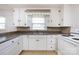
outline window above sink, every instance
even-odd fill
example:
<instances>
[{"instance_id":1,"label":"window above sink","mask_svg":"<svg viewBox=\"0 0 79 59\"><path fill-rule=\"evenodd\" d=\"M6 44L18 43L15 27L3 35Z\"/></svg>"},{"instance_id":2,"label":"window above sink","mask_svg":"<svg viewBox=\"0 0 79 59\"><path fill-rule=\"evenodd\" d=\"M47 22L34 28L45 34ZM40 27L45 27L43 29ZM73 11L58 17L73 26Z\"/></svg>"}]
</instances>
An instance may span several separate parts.
<instances>
[{"instance_id":1,"label":"window above sink","mask_svg":"<svg viewBox=\"0 0 79 59\"><path fill-rule=\"evenodd\" d=\"M31 25L30 26L30 30L47 30L46 21L50 16L49 13L50 15L50 10L42 10L38 9L40 10L28 10L27 13L27 19L30 23ZM30 20L31 21L29 21L29 20Z\"/></svg>"}]
</instances>

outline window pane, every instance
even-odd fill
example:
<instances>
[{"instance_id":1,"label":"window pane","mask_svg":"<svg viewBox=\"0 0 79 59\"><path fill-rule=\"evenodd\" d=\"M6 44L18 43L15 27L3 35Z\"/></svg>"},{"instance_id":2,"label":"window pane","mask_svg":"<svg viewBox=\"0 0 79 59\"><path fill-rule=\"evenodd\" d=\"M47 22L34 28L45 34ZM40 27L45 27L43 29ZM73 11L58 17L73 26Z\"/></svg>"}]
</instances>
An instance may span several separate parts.
<instances>
[{"instance_id":1,"label":"window pane","mask_svg":"<svg viewBox=\"0 0 79 59\"><path fill-rule=\"evenodd\" d=\"M43 24L33 24L33 27L41 27L39 28L46 26Z\"/></svg>"},{"instance_id":2,"label":"window pane","mask_svg":"<svg viewBox=\"0 0 79 59\"><path fill-rule=\"evenodd\" d=\"M38 28L40 27L36 28L38 27L34 28L36 27L31 28L34 30L44 30L45 28L44 27Z\"/></svg>"},{"instance_id":3,"label":"window pane","mask_svg":"<svg viewBox=\"0 0 79 59\"><path fill-rule=\"evenodd\" d=\"M45 19L42 17L33 17L32 19L32 23L45 23Z\"/></svg>"},{"instance_id":4,"label":"window pane","mask_svg":"<svg viewBox=\"0 0 79 59\"><path fill-rule=\"evenodd\" d=\"M0 23L5 23L5 18L4 17L0 17Z\"/></svg>"},{"instance_id":5,"label":"window pane","mask_svg":"<svg viewBox=\"0 0 79 59\"><path fill-rule=\"evenodd\" d=\"M45 25L43 24L33 24L33 28L31 29L37 29L35 30L39 29L37 30L41 29L42 31L45 27Z\"/></svg>"},{"instance_id":6,"label":"window pane","mask_svg":"<svg viewBox=\"0 0 79 59\"><path fill-rule=\"evenodd\" d=\"M0 29L5 29L5 24L0 24Z\"/></svg>"}]
</instances>

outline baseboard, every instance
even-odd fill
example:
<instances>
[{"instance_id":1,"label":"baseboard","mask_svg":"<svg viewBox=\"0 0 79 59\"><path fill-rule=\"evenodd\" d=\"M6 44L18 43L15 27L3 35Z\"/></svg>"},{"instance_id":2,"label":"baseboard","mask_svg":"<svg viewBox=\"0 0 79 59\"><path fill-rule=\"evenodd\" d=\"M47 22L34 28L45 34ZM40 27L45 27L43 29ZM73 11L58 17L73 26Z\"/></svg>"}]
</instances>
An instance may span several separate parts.
<instances>
[{"instance_id":1,"label":"baseboard","mask_svg":"<svg viewBox=\"0 0 79 59\"><path fill-rule=\"evenodd\" d=\"M24 51L56 51L54 50L21 50Z\"/></svg>"},{"instance_id":2,"label":"baseboard","mask_svg":"<svg viewBox=\"0 0 79 59\"><path fill-rule=\"evenodd\" d=\"M22 55L22 53L28 53L23 55L53 55L52 53L56 53L54 55L58 55L58 53L54 50L24 50L18 55ZM30 53L31 54L29 54L29 53Z\"/></svg>"}]
</instances>

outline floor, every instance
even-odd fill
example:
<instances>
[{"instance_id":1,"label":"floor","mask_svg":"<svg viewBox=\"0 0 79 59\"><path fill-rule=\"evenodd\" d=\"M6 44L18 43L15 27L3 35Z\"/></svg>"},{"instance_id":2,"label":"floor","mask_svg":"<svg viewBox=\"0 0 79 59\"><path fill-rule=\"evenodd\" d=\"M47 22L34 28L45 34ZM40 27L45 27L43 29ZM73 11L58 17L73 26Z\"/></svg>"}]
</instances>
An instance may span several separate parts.
<instances>
[{"instance_id":1,"label":"floor","mask_svg":"<svg viewBox=\"0 0 79 59\"><path fill-rule=\"evenodd\" d=\"M55 51L22 51L20 55L57 55L57 52Z\"/></svg>"}]
</instances>

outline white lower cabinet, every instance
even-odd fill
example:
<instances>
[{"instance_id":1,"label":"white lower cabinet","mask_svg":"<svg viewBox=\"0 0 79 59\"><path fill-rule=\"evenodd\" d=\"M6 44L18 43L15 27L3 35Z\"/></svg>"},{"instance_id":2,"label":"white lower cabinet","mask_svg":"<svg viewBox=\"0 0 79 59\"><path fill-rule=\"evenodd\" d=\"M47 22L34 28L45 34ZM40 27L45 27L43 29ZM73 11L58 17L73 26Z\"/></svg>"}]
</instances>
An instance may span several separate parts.
<instances>
[{"instance_id":1,"label":"white lower cabinet","mask_svg":"<svg viewBox=\"0 0 79 59\"><path fill-rule=\"evenodd\" d=\"M1 44L0 45L0 55L16 55L21 54L19 53L23 50L55 50L56 46L55 48L56 45L56 42L55 35L21 35L23 36L19 36L15 38Z\"/></svg>"},{"instance_id":2,"label":"white lower cabinet","mask_svg":"<svg viewBox=\"0 0 79 59\"><path fill-rule=\"evenodd\" d=\"M20 53L23 49L23 36L20 36L18 39L18 54L20 54Z\"/></svg>"},{"instance_id":3,"label":"white lower cabinet","mask_svg":"<svg viewBox=\"0 0 79 59\"><path fill-rule=\"evenodd\" d=\"M63 38L64 37L60 36L57 38L58 42L58 50L57 48L58 54L62 55L64 53L62 52L63 50L64 45L62 44L64 44L63 39Z\"/></svg>"},{"instance_id":4,"label":"white lower cabinet","mask_svg":"<svg viewBox=\"0 0 79 59\"><path fill-rule=\"evenodd\" d=\"M55 35L47 35L47 50L55 50L56 46L56 40Z\"/></svg>"},{"instance_id":5,"label":"white lower cabinet","mask_svg":"<svg viewBox=\"0 0 79 59\"><path fill-rule=\"evenodd\" d=\"M23 35L23 50L28 50L28 49L29 37L28 36L30 35Z\"/></svg>"},{"instance_id":6,"label":"white lower cabinet","mask_svg":"<svg viewBox=\"0 0 79 59\"><path fill-rule=\"evenodd\" d=\"M29 50L46 50L46 38L45 40L46 36L44 35L34 35L32 36L33 35L29 36Z\"/></svg>"},{"instance_id":7,"label":"white lower cabinet","mask_svg":"<svg viewBox=\"0 0 79 59\"><path fill-rule=\"evenodd\" d=\"M24 35L23 38L23 50L55 50L56 46L56 40L55 35Z\"/></svg>"},{"instance_id":8,"label":"white lower cabinet","mask_svg":"<svg viewBox=\"0 0 79 59\"><path fill-rule=\"evenodd\" d=\"M17 37L8 41L1 44L0 45L0 55L18 55L22 50L22 43L23 45L22 40L20 35L19 37Z\"/></svg>"}]
</instances>

